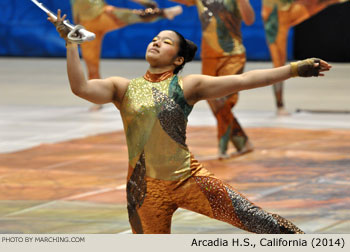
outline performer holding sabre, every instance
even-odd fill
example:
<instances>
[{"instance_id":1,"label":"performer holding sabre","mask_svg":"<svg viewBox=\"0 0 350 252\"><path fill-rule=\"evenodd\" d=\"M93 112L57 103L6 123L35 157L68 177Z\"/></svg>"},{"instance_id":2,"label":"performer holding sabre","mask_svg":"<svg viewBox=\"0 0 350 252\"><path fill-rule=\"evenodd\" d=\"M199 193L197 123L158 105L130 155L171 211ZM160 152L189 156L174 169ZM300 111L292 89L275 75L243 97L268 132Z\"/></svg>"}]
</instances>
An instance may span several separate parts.
<instances>
[{"instance_id":1,"label":"performer holding sabre","mask_svg":"<svg viewBox=\"0 0 350 252\"><path fill-rule=\"evenodd\" d=\"M208 171L193 157L186 143L186 129L188 116L197 101L222 97L243 90L266 86L296 76L323 76L323 71L328 71L331 67L327 62L317 59L309 59L277 68L251 71L238 75L231 75L216 77L198 74L182 77L178 75L185 64L193 59L198 46L175 31L165 30L157 34L149 44L146 51L146 59L149 64L148 70L144 76L130 80L119 76L102 79L86 80L82 68L77 45L67 37L67 28L63 24L58 10L58 19L47 18L52 22L67 44L67 69L70 86L74 94L91 102L100 104L113 103L120 111L123 121L127 141L129 157L129 166L127 180L127 196L129 220L133 233L170 233L171 229L172 216L178 208L183 208L223 221L250 232L261 233L304 233L298 227L288 220L276 214L272 214L255 205L230 185L223 182Z\"/></svg>"},{"instance_id":2,"label":"performer holding sabre","mask_svg":"<svg viewBox=\"0 0 350 252\"><path fill-rule=\"evenodd\" d=\"M74 35L76 40L75 42L80 43L84 41L90 41L81 45L82 56L87 66L89 80L90 79L100 79L100 72L99 68L102 43L105 34L111 31L122 28L129 25L145 22L153 22L157 20L165 18L171 20L176 16L182 13L182 8L180 5L163 9L158 8L157 3L151 0L131 0L142 5L147 9L133 9L121 8L106 4L104 0L70 0L71 6L73 13L74 22L79 25L74 26L65 20L64 24L71 30L75 29L69 36L72 40ZM52 17L56 16L40 3L36 0L30 0ZM95 111L101 109L103 105L95 104L89 109ZM84 31L86 32L76 36L78 30ZM88 33L85 29L81 29L84 27L91 32Z\"/></svg>"},{"instance_id":3,"label":"performer holding sabre","mask_svg":"<svg viewBox=\"0 0 350 252\"><path fill-rule=\"evenodd\" d=\"M106 4L105 0L70 0L72 10L75 23L82 25L96 34L96 40L82 44L81 48L82 52L82 56L86 64L88 72L88 79L98 79L101 77L99 68L100 62L100 57L103 39L105 34L111 31L122 28L129 25L140 23L152 22L165 18L171 20L176 16L182 13L182 8L180 5L163 9L158 8L157 3L151 0L131 0L142 5L146 8L144 9L133 9L121 8ZM90 108L90 110L95 111L101 109L103 105L95 105Z\"/></svg>"}]
</instances>

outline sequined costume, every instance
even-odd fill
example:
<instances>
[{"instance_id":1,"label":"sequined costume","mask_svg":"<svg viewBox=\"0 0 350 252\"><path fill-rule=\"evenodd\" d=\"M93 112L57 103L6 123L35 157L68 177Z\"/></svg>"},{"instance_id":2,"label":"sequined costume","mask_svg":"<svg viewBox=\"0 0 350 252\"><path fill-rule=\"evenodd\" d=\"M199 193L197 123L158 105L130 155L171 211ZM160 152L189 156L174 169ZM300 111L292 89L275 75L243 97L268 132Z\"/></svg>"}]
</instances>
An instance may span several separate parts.
<instances>
[{"instance_id":1,"label":"sequined costume","mask_svg":"<svg viewBox=\"0 0 350 252\"><path fill-rule=\"evenodd\" d=\"M290 28L302 22L332 4L348 1L349 0L310 0L306 1L288 0L263 0L262 15L264 21L264 25L266 37L274 67L282 66L285 64L287 55L287 37ZM284 106L283 101L283 84L281 83L273 85L277 108L280 108Z\"/></svg>"},{"instance_id":2,"label":"sequined costume","mask_svg":"<svg viewBox=\"0 0 350 252\"><path fill-rule=\"evenodd\" d=\"M185 4L189 6L196 5L201 23L202 29L201 57L202 61L202 74L214 76L219 76L237 74L242 73L245 65L246 60L245 49L242 43L242 38L240 29L241 25L241 15L236 0L171 0L173 1ZM231 110L238 101L238 92L230 96L219 99L208 101L212 111L217 120L217 124L219 147L219 154L224 156L227 152L229 142L232 142L237 151L242 151L249 139L238 122Z\"/></svg>"},{"instance_id":3,"label":"sequined costume","mask_svg":"<svg viewBox=\"0 0 350 252\"><path fill-rule=\"evenodd\" d=\"M287 220L277 215L268 213L253 204L229 185L224 183L208 172L191 154L186 143L186 132L187 118L193 107L186 102L183 92L181 78L169 72L157 75L147 72L146 76L131 80L122 102L120 109L128 146L129 166L127 181L127 205L130 224L134 233L171 233L171 218L176 209L181 207L231 224L248 231L258 233L303 233L297 227Z\"/></svg>"},{"instance_id":4,"label":"sequined costume","mask_svg":"<svg viewBox=\"0 0 350 252\"><path fill-rule=\"evenodd\" d=\"M136 10L124 8L120 8L106 4L104 0L70 0L72 10L75 23L83 25L88 30L96 34L96 39L92 41L81 44L82 55L88 69L89 79L93 79L100 78L99 67L101 49L103 37L106 33L132 24L144 22L151 22L163 17L164 17L163 11L157 7L157 4L151 0L138 0L138 2L147 8L144 10Z\"/></svg>"}]
</instances>

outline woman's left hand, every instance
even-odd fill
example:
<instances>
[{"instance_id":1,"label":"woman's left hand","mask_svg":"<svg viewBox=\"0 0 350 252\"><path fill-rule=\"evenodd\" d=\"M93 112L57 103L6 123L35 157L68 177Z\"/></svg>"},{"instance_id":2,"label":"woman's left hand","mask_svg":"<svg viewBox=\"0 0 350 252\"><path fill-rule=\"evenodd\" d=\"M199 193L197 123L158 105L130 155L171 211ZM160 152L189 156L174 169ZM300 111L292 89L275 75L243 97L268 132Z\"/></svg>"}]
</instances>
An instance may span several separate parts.
<instances>
[{"instance_id":1,"label":"woman's left hand","mask_svg":"<svg viewBox=\"0 0 350 252\"><path fill-rule=\"evenodd\" d=\"M332 66L325 61L317 58L309 58L311 59L307 59L300 61L291 63L292 70L292 76L309 77L316 76L314 77L321 76L325 76L322 72L330 70L331 67Z\"/></svg>"},{"instance_id":2,"label":"woman's left hand","mask_svg":"<svg viewBox=\"0 0 350 252\"><path fill-rule=\"evenodd\" d=\"M328 71L330 70L332 66L325 61L324 61L320 59L319 63L315 63L316 65L318 64L318 66L315 67L319 67L319 76L324 76L324 74L320 72Z\"/></svg>"},{"instance_id":3,"label":"woman's left hand","mask_svg":"<svg viewBox=\"0 0 350 252\"><path fill-rule=\"evenodd\" d=\"M66 14L64 14L61 18L61 11L59 8L57 11L57 19L51 15L50 14L46 14L50 17L46 18L52 23L55 25L56 29L60 35L63 39L67 40L68 32L69 34L70 30L66 25L64 25L63 21L65 20L66 16Z\"/></svg>"}]
</instances>

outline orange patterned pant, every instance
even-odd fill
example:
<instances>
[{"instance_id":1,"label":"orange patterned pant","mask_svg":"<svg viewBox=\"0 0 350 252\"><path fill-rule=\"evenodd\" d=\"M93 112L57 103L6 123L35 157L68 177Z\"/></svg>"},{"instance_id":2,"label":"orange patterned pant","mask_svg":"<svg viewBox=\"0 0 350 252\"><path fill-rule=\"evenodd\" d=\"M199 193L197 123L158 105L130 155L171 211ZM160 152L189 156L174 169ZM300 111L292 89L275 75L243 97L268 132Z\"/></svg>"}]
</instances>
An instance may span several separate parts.
<instances>
[{"instance_id":1,"label":"orange patterned pant","mask_svg":"<svg viewBox=\"0 0 350 252\"><path fill-rule=\"evenodd\" d=\"M231 142L238 151L243 149L248 138L244 131L235 117L232 111L232 109L238 101L238 93L235 93L229 96L212 100L207 100L213 113L217 120L217 132L219 144L219 150L220 154L226 154L229 142ZM220 76L238 74L242 73L243 71L246 60L245 54L230 56L219 58L202 58L202 73L206 75L215 76Z\"/></svg>"},{"instance_id":2,"label":"orange patterned pant","mask_svg":"<svg viewBox=\"0 0 350 252\"><path fill-rule=\"evenodd\" d=\"M259 233L304 233L289 221L278 215L269 213L260 208L252 203L229 185L224 183L202 168L198 176L193 176L179 184L179 181L167 181L146 177L138 183L131 178L128 183L127 189L128 193L128 205L129 219L133 233L158 234L167 234L171 232L171 227L172 217L175 211L179 208L183 208L189 210L223 221L250 232Z\"/></svg>"}]
</instances>

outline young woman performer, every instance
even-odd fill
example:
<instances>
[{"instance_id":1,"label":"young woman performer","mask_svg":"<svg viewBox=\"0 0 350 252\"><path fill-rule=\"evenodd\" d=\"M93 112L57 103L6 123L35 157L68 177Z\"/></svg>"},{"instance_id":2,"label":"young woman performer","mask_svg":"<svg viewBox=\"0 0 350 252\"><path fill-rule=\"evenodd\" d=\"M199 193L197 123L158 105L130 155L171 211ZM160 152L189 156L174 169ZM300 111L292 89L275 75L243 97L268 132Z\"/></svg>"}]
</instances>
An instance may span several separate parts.
<instances>
[{"instance_id":1,"label":"young woman performer","mask_svg":"<svg viewBox=\"0 0 350 252\"><path fill-rule=\"evenodd\" d=\"M186 144L186 130L187 118L195 103L200 100L221 97L242 90L265 86L295 76L317 76L330 69L330 65L322 60L310 59L273 69L252 71L239 75L216 77L201 75L189 75L182 78L176 74L194 57L196 46L176 32L168 30L162 31L149 43L146 53L149 69L144 76L130 80L120 77L86 80L83 73L76 44L71 43L66 37L67 31L61 21L59 10L57 22L49 18L56 26L61 35L67 41L67 68L70 85L73 93L82 98L100 104L112 102L120 110L124 125L129 155L129 167L127 179L127 203L130 224L134 233L170 233L172 215L179 207L194 211L231 224L248 231L258 233L304 233L289 221L278 215L269 213L253 204L237 191L208 172L191 154Z\"/></svg>"},{"instance_id":2,"label":"young woman performer","mask_svg":"<svg viewBox=\"0 0 350 252\"><path fill-rule=\"evenodd\" d=\"M243 72L246 60L245 48L242 41L241 26L242 21L247 25L253 24L255 19L255 14L249 0L212 1L210 0L170 0L191 6L196 5L202 29L201 57L202 61L202 75L219 76L238 74ZM232 112L233 108L238 101L238 93L233 93L227 96L208 100L211 109L217 121L218 151L219 159L225 158L229 158L228 149L229 142L232 143L237 152L231 154L236 155L240 155L252 151L253 147L249 140L247 135Z\"/></svg>"},{"instance_id":3,"label":"young woman performer","mask_svg":"<svg viewBox=\"0 0 350 252\"><path fill-rule=\"evenodd\" d=\"M95 79L100 78L100 73L99 68L101 48L103 39L106 33L132 24L146 22L153 22L159 19L165 18L170 20L183 12L181 6L177 6L163 9L159 9L156 2L149 0L131 0L142 5L146 8L145 10L141 9L133 9L121 8L106 4L104 0L70 0L74 20L75 24L83 25L86 29L96 34L96 38L92 41L81 44L82 55L87 67L89 79ZM90 110L97 110L101 108L101 105L93 105Z\"/></svg>"},{"instance_id":4,"label":"young woman performer","mask_svg":"<svg viewBox=\"0 0 350 252\"><path fill-rule=\"evenodd\" d=\"M285 64L287 56L287 37L290 28L304 21L314 15L328 6L332 4L349 1L350 0L262 0L262 16L264 21L264 25L266 37L274 67L279 67ZM278 115L288 115L288 112L285 110L283 98L283 82L280 82L273 85L273 87L276 103Z\"/></svg>"}]
</instances>

